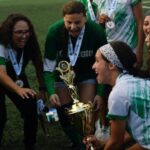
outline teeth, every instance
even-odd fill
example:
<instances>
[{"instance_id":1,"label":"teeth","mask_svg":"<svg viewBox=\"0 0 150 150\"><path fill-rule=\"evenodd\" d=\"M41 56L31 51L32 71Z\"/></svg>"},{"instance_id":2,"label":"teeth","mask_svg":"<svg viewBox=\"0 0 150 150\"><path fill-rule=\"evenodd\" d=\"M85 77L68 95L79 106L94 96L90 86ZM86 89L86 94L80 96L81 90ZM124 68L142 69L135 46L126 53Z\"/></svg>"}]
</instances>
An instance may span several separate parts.
<instances>
[{"instance_id":1,"label":"teeth","mask_svg":"<svg viewBox=\"0 0 150 150\"><path fill-rule=\"evenodd\" d=\"M148 34L145 39L146 44L149 48L150 46L150 34Z\"/></svg>"}]
</instances>

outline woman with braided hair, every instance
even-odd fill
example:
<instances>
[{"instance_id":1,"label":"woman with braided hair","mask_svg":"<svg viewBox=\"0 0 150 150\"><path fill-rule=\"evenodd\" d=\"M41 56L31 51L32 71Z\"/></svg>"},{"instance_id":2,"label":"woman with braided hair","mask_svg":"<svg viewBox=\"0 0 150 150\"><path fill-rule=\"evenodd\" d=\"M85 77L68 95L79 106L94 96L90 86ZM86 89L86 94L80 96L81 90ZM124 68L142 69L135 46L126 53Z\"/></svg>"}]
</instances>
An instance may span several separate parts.
<instances>
[{"instance_id":1,"label":"woman with braided hair","mask_svg":"<svg viewBox=\"0 0 150 150\"><path fill-rule=\"evenodd\" d=\"M126 44L122 42L118 41L114 41L101 47L97 50L95 64L94 62L93 68L97 75L97 79L98 83L108 84L113 87L108 100L108 112L107 117L109 117L111 130L110 136L107 140L98 139L94 136L85 137L84 142L86 145L88 150L91 144L97 149L112 150L120 150L124 142L124 137L126 130L135 141L135 143L126 150L145 150L150 149L150 90L150 81L141 77L138 72L134 67L134 65L136 62L136 55L132 52L130 47Z\"/></svg>"}]
</instances>

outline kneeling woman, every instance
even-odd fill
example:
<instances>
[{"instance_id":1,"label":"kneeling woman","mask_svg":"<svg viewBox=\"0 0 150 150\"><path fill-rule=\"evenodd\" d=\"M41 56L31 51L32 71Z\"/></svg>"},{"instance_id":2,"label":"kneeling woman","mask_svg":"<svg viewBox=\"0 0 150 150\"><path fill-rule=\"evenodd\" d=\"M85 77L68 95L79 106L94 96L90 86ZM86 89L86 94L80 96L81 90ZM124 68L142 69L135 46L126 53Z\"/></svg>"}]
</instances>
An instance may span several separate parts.
<instances>
[{"instance_id":1,"label":"kneeling woman","mask_svg":"<svg viewBox=\"0 0 150 150\"><path fill-rule=\"evenodd\" d=\"M108 108L109 110L107 115L110 120L111 132L110 137L107 141L102 141L92 136L87 137L84 141L88 149L92 142L94 148L99 149L103 147L106 150L119 150L123 143L126 130L133 138L137 142L131 146L128 150L141 150L150 149L150 90L150 81L136 76L138 76L133 66L136 61L136 56L131 50L129 46L122 42L116 41L117 42L112 42L103 46L99 48L96 54L96 60L93 67L97 75L97 79L98 83L110 84L113 88L110 94L108 102Z\"/></svg>"}]
</instances>

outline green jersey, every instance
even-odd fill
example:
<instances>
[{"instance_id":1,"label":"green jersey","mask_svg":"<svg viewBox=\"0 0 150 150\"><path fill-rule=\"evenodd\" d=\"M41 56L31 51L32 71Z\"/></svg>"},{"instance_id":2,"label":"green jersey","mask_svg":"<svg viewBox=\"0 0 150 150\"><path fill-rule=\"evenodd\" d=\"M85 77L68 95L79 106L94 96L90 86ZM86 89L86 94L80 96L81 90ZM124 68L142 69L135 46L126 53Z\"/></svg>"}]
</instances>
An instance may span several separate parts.
<instances>
[{"instance_id":1,"label":"green jersey","mask_svg":"<svg viewBox=\"0 0 150 150\"><path fill-rule=\"evenodd\" d=\"M92 66L95 60L95 54L98 48L103 45L107 43L105 33L102 27L94 22L90 21L87 21L85 25L85 30L82 41L81 40L81 45L78 57L76 62L73 68L75 72L76 76L75 80L77 81L75 82L80 82L84 80L91 79L95 79L95 74L93 70L92 71ZM47 72L53 72L59 61L64 60L69 61L68 52L68 32L65 28L63 19L62 21L57 22L50 27L48 33L45 46L44 66L44 71ZM73 45L77 44L76 43L77 38L71 38ZM48 86L52 86L48 83L51 79L50 77L46 76L50 79L47 79L47 83L45 83L50 85ZM55 79L56 80L58 81L59 80Z\"/></svg>"}]
</instances>

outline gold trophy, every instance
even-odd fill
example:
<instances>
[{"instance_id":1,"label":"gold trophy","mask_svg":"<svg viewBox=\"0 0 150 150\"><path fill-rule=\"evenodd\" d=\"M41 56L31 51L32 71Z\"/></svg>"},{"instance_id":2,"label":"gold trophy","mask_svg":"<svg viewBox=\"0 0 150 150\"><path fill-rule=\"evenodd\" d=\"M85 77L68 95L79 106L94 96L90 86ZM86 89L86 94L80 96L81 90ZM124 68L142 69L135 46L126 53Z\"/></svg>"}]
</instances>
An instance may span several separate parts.
<instances>
[{"instance_id":1,"label":"gold trophy","mask_svg":"<svg viewBox=\"0 0 150 150\"><path fill-rule=\"evenodd\" d=\"M69 90L71 97L73 101L73 104L71 108L69 109L67 109L67 113L68 113L74 126L76 127L77 131L78 131L85 136L92 134L93 130L93 124L94 126L93 119L93 110L92 103L88 103L86 104L79 101L78 98L79 98L76 87L74 86L74 82L75 74L73 70L71 68L71 64L66 61L60 61L58 65L58 67L56 67L56 70L60 72L60 77L64 82L67 86ZM95 150L94 149L91 145L91 150Z\"/></svg>"}]
</instances>

